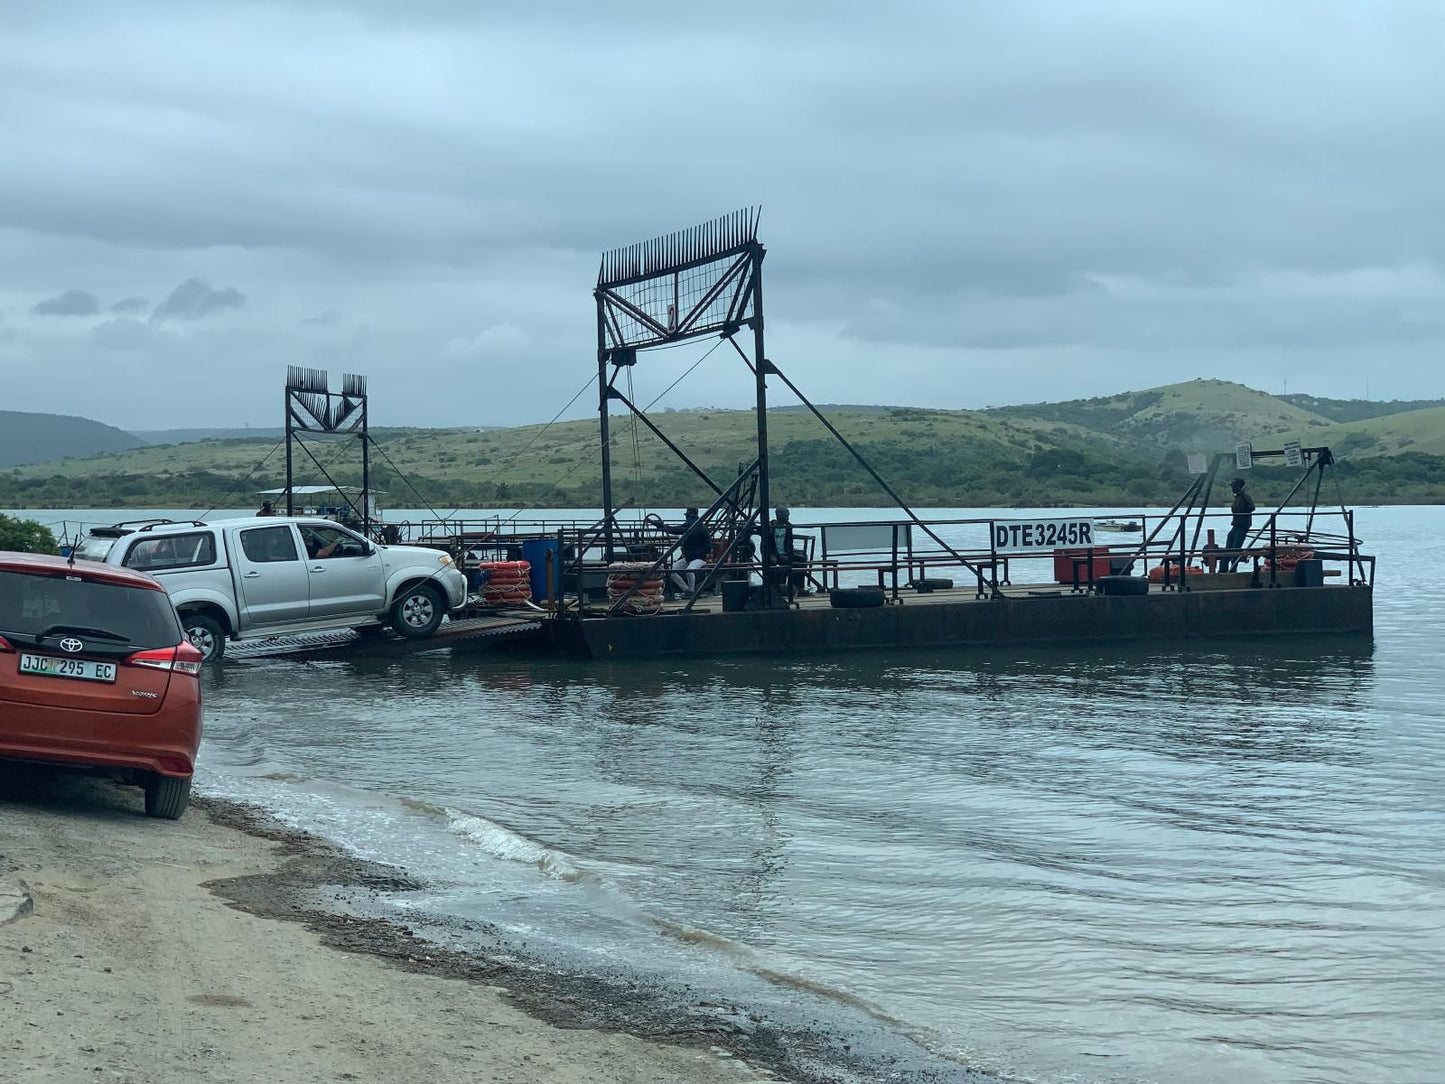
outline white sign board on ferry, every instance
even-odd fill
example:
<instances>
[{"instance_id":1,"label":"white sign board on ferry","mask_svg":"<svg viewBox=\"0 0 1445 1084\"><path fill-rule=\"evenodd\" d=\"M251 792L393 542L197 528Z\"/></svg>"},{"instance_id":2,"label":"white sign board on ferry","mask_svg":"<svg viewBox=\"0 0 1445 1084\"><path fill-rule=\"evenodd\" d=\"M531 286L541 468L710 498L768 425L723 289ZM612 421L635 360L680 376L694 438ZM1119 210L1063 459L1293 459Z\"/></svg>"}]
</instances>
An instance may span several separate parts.
<instances>
[{"instance_id":1,"label":"white sign board on ferry","mask_svg":"<svg viewBox=\"0 0 1445 1084\"><path fill-rule=\"evenodd\" d=\"M1290 441L1283 445L1286 467L1294 468L1303 467L1303 455L1300 441Z\"/></svg>"},{"instance_id":2,"label":"white sign board on ferry","mask_svg":"<svg viewBox=\"0 0 1445 1084\"><path fill-rule=\"evenodd\" d=\"M1093 519L1034 519L1036 520L994 521L992 527L994 549L1001 552L1016 552L1065 548L1091 547L1097 544Z\"/></svg>"},{"instance_id":3,"label":"white sign board on ferry","mask_svg":"<svg viewBox=\"0 0 1445 1084\"><path fill-rule=\"evenodd\" d=\"M1252 469L1253 465L1252 443L1243 442L1235 445L1236 470Z\"/></svg>"}]
</instances>

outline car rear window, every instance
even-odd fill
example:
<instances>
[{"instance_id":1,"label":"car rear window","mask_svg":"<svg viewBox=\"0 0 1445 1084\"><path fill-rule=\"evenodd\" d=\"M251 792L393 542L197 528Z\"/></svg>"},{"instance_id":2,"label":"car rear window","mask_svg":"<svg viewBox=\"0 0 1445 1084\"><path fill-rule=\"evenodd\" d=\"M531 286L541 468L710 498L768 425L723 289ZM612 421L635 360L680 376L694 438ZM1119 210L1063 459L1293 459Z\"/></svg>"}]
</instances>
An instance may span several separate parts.
<instances>
[{"instance_id":1,"label":"car rear window","mask_svg":"<svg viewBox=\"0 0 1445 1084\"><path fill-rule=\"evenodd\" d=\"M38 635L56 632L58 625L68 631L88 630L97 640L106 640L138 650L172 646L181 641L181 629L168 595L161 591L93 581L69 575L45 575L0 571L0 633L33 641Z\"/></svg>"},{"instance_id":2,"label":"car rear window","mask_svg":"<svg viewBox=\"0 0 1445 1084\"><path fill-rule=\"evenodd\" d=\"M174 569L215 564L216 554L213 535L207 531L182 534L153 537L142 537L132 543L123 563L127 567L149 571Z\"/></svg>"}]
</instances>

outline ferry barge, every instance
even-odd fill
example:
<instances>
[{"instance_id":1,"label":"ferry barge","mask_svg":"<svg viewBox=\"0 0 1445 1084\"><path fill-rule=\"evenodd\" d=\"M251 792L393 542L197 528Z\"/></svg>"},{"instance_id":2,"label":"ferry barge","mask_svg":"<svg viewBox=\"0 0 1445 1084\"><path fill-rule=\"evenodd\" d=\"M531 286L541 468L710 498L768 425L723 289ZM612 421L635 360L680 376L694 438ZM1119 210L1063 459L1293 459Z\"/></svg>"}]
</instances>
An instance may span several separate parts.
<instances>
[{"instance_id":1,"label":"ferry barge","mask_svg":"<svg viewBox=\"0 0 1445 1084\"><path fill-rule=\"evenodd\" d=\"M292 441L339 491L300 434L361 438L363 484L356 516L375 539L445 548L475 578L477 618L485 617L486 643L594 658L641 658L870 649L1343 634L1370 636L1375 561L1361 550L1351 510L1321 505L1322 485L1334 461L1328 447L1236 448L1233 455L1190 456L1193 482L1170 511L1097 521L1063 512L1041 520L980 519L933 522L921 518L766 353L758 214L753 208L680 232L604 254L595 290L601 517L594 523L434 520L414 524L372 522L365 379L347 374L341 393L330 392L325 372L292 368L287 387L287 512L294 502ZM717 353L749 377L755 399L756 455L730 478L714 478L631 397L631 373L652 351L706 338L715 340L693 367ZM777 384L788 389L899 510L891 519L847 523L793 523L770 499L768 397ZM682 527L639 516L613 494L612 412L618 405L668 447L712 503ZM1220 473L1246 472L1263 459L1300 469L1296 485L1275 510L1259 514L1241 544L1225 550L1214 542L1230 516L1208 510Z\"/></svg>"},{"instance_id":2,"label":"ferry barge","mask_svg":"<svg viewBox=\"0 0 1445 1084\"><path fill-rule=\"evenodd\" d=\"M755 209L604 255L595 292L602 517L594 524L432 522L421 530L426 539L503 576L508 590L494 595L499 605L516 604L516 588L527 579L529 608L541 616L531 645L596 659L983 645L1371 633L1374 558L1361 551L1351 511L1320 506L1321 485L1334 460L1327 448L1236 449L1233 455L1193 456L1194 482L1166 515L1130 514L1123 523L1062 514L1044 521L970 520L931 523L920 517L765 353L761 246ZM750 374L756 399L757 456L730 480L715 480L630 397L627 376L652 350L706 337ZM785 386L897 505L899 517L866 523L791 524L771 503L767 423L769 394L773 384ZM714 499L695 521L709 546L704 562L682 561L686 530L634 517L613 496L611 411L617 403L661 440ZM1302 473L1278 509L1261 515L1241 546L1225 551L1213 542L1229 517L1208 510L1221 471L1247 471L1259 460L1281 460ZM1140 540L1114 544L1096 535L1138 529Z\"/></svg>"}]
</instances>

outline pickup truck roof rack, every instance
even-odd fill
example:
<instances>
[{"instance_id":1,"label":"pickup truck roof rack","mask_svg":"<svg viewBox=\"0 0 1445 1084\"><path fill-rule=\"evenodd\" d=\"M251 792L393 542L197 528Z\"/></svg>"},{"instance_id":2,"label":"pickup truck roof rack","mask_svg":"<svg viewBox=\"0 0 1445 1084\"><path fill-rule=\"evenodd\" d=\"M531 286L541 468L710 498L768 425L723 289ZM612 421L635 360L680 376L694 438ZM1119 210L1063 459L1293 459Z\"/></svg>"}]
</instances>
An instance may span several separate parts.
<instances>
[{"instance_id":1,"label":"pickup truck roof rack","mask_svg":"<svg viewBox=\"0 0 1445 1084\"><path fill-rule=\"evenodd\" d=\"M146 525L139 528L140 532L151 531L155 526L164 525L209 526L203 521L197 520L183 521L161 520L147 523Z\"/></svg>"},{"instance_id":2,"label":"pickup truck roof rack","mask_svg":"<svg viewBox=\"0 0 1445 1084\"><path fill-rule=\"evenodd\" d=\"M148 529L153 526L169 524L175 521L168 519L141 519L132 521L121 521L109 526L91 528L90 534L94 536L107 537L117 537L143 529Z\"/></svg>"}]
</instances>

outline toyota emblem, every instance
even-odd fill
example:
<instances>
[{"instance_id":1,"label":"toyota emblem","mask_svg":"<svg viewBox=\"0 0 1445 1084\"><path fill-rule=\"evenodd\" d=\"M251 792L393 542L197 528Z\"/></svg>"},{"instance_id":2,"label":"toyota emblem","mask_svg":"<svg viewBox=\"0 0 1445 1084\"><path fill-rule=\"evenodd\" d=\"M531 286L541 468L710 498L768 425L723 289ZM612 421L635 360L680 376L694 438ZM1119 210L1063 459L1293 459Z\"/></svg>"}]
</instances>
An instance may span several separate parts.
<instances>
[{"instance_id":1,"label":"toyota emblem","mask_svg":"<svg viewBox=\"0 0 1445 1084\"><path fill-rule=\"evenodd\" d=\"M82 641L72 637L61 640L59 645L62 650L69 653L78 653L83 649L84 645Z\"/></svg>"}]
</instances>

